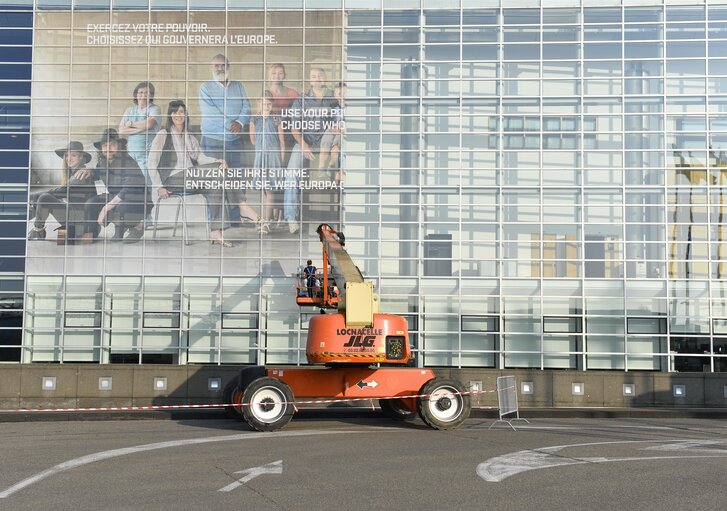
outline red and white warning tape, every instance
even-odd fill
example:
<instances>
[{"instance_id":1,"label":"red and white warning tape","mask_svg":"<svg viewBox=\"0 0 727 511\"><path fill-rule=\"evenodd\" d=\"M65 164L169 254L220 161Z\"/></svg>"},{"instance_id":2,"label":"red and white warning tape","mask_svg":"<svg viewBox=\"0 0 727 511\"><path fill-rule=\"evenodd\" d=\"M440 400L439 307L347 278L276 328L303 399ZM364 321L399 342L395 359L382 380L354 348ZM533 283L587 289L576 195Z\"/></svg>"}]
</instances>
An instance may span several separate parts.
<instances>
[{"instance_id":1,"label":"red and white warning tape","mask_svg":"<svg viewBox=\"0 0 727 511\"><path fill-rule=\"evenodd\" d=\"M0 413L26 413L41 412L45 413L58 412L86 412L109 411L139 411L193 409L204 409L251 406L258 403L226 403L198 404L158 405L136 406L68 408L34 408L0 409ZM291 404L297 409L299 405L341 403L359 401L369 401L373 399L406 399L432 397L437 397L447 395L472 395L497 392L493 390L482 390L478 391L467 391L459 393L433 394L423 394L367 398L356 398L319 399L313 400L282 402L276 402L266 401L265 404Z\"/></svg>"}]
</instances>

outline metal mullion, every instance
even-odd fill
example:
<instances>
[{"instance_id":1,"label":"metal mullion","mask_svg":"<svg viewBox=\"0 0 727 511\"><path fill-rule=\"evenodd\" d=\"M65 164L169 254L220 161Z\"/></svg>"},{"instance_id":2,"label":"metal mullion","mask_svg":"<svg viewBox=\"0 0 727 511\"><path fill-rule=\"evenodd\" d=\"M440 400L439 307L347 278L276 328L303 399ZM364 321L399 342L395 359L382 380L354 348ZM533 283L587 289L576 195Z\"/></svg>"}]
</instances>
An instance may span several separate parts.
<instances>
[{"instance_id":1,"label":"metal mullion","mask_svg":"<svg viewBox=\"0 0 727 511\"><path fill-rule=\"evenodd\" d=\"M666 340L667 372L673 372L673 368L671 352L671 300L670 295L671 287L669 237L668 231L669 221L668 211L669 203L669 196L668 179L664 179L663 187L664 193L664 223L665 241L664 245L665 253L665 270L664 274L666 309L666 327L665 332ZM666 169L667 157L666 141L667 125L666 86L661 90L662 110L662 132L664 139L664 160ZM661 59L664 67L664 73L663 80L665 85L667 75L666 68L667 61L666 56L666 35L667 27L665 6L661 6L662 18L660 23L662 26L662 37L661 41L664 52Z\"/></svg>"},{"instance_id":2,"label":"metal mullion","mask_svg":"<svg viewBox=\"0 0 727 511\"><path fill-rule=\"evenodd\" d=\"M463 98L462 87L463 52L464 52L463 37L463 14L462 7L460 4L459 15L459 40L460 56L458 64L459 70L458 115L459 133L460 141L458 155L459 176L458 189L458 231L459 238L458 242L459 250L458 258L460 270L458 277L458 289L457 296L460 313L459 318L459 326L457 330L459 354L459 367L462 368L462 336L463 334L461 326L462 290L462 271L463 235L462 218L463 206L462 185L463 175L462 140L463 134L462 111Z\"/></svg>"},{"instance_id":3,"label":"metal mullion","mask_svg":"<svg viewBox=\"0 0 727 511\"><path fill-rule=\"evenodd\" d=\"M545 365L545 345L543 311L544 271L545 267L544 256L544 219L543 215L544 211L543 205L544 201L543 190L543 143L544 139L543 118L543 82L544 52L542 36L543 24L543 8L539 9L540 22L539 25L540 32L539 51L539 63L538 61L540 79L538 84L539 100L538 113L541 134L538 154L540 171L538 192L539 198L539 224L540 238L538 242L539 246L539 294L539 316L538 324L540 328L538 334L540 350L540 369L544 371ZM522 130L525 132L525 125Z\"/></svg>"},{"instance_id":4,"label":"metal mullion","mask_svg":"<svg viewBox=\"0 0 727 511\"><path fill-rule=\"evenodd\" d=\"M626 145L623 135L621 144L622 166L622 173L620 186L621 204L621 223L622 269L622 274L620 278L622 295L623 311L621 319L623 325L624 339L622 360L624 364L624 371L628 373L628 348L627 323L626 288L628 261L627 247L626 242L627 238L626 233L626 180L627 176L626 165ZM621 125L622 133L625 132L626 107L626 85L625 60L625 31L624 18L625 8L621 4L621 20L620 24L621 36L621 55L620 59L621 67Z\"/></svg>"},{"instance_id":5,"label":"metal mullion","mask_svg":"<svg viewBox=\"0 0 727 511\"><path fill-rule=\"evenodd\" d=\"M499 333L499 356L495 366L501 369L506 367L505 338L505 318L503 294L503 287L504 223L504 218L500 213L498 220L498 256L497 264ZM501 94L498 94L498 138L496 176L498 199L497 207L501 214L503 211L503 185L504 181L503 168L503 150L504 136L503 123L504 119ZM496 63L497 69L497 79L498 91L502 93L503 87L504 63L502 57L504 51L503 47L504 41L504 15L501 8L497 16L498 38L497 48L498 58Z\"/></svg>"},{"instance_id":6,"label":"metal mullion","mask_svg":"<svg viewBox=\"0 0 727 511\"><path fill-rule=\"evenodd\" d=\"M583 128L584 116L585 78L584 74L585 32L584 11L583 2L580 2L579 13L580 20L579 27L579 39L578 43L580 47L579 58L579 71L580 75L579 82L580 87L579 92L579 96L581 101L580 114L580 119L581 145L579 153L580 180L579 187L581 194L581 233L579 241L582 248L581 256L579 260L581 264L581 268L579 280L580 286L580 297L581 305L580 309L581 327L581 348L582 370L586 371L588 366L587 347L587 326L585 306L586 301L585 292L585 259L586 261L585 252L586 248L585 241L585 213L586 209L585 164L585 156Z\"/></svg>"},{"instance_id":7,"label":"metal mullion","mask_svg":"<svg viewBox=\"0 0 727 511\"><path fill-rule=\"evenodd\" d=\"M707 215L707 285L708 307L710 357L709 355L710 372L715 373L715 360L713 324L712 318L713 314L712 271L713 266L712 235L712 187L710 180L713 171L711 161L712 153L715 157L714 164L716 169L719 169L719 158L716 152L712 150L708 150L706 162ZM712 139L709 107L710 101L710 93L708 85L708 80L709 47L708 40L709 33L708 12L705 8L704 40L705 50L705 56L704 60L705 64L705 113L706 139L710 148Z\"/></svg>"}]
</instances>

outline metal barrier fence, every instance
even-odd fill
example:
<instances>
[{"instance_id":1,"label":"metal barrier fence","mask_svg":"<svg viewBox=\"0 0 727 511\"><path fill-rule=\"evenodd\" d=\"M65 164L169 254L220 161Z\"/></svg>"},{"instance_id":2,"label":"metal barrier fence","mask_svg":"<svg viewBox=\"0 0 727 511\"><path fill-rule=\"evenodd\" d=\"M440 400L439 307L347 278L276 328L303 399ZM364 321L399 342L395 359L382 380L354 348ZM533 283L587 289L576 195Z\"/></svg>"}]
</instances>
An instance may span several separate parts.
<instances>
[{"instance_id":1,"label":"metal barrier fence","mask_svg":"<svg viewBox=\"0 0 727 511\"><path fill-rule=\"evenodd\" d=\"M530 423L525 419L519 417L519 412L517 394L516 380L515 376L501 376L497 378L497 391L498 397L499 419L492 423L488 429L492 428L497 422L505 422L516 432L516 428L512 425L512 421L517 420L521 420ZM515 417L505 418L505 416L515 413Z\"/></svg>"}]
</instances>

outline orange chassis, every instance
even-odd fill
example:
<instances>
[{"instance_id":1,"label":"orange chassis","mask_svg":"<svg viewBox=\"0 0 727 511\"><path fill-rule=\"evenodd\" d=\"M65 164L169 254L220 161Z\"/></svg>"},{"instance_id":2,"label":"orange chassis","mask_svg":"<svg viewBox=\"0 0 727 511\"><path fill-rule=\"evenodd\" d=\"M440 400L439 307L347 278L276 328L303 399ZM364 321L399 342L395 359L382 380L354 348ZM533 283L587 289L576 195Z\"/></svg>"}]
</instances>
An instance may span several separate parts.
<instances>
[{"instance_id":1,"label":"orange chassis","mask_svg":"<svg viewBox=\"0 0 727 511\"><path fill-rule=\"evenodd\" d=\"M249 383L261 377L270 377L283 382L290 387L295 400L348 400L378 399L417 395L424 385L435 378L434 372L427 369L400 367L375 368L369 367L320 367L298 368L269 368L262 366L249 366L241 371L237 385L231 396L233 403L242 404L242 392ZM417 411L416 398L400 398L396 400L405 408L413 412Z\"/></svg>"},{"instance_id":2,"label":"orange chassis","mask_svg":"<svg viewBox=\"0 0 727 511\"><path fill-rule=\"evenodd\" d=\"M291 388L296 400L317 398L324 399L376 399L417 395L425 383L436 377L432 370L400 367L373 368L363 367L315 367L313 368L266 368L267 376L283 381ZM398 399L403 406L412 411L416 411L416 398L411 398Z\"/></svg>"},{"instance_id":3,"label":"orange chassis","mask_svg":"<svg viewBox=\"0 0 727 511\"><path fill-rule=\"evenodd\" d=\"M249 366L242 369L236 380L231 381L226 388L223 400L231 405L226 408L230 415L240 417L254 429L260 431L274 431L283 427L290 421L299 404L312 404L319 399L323 404L334 400L367 401L377 399L384 415L395 420L405 420L418 415L426 424L435 429L455 429L469 416L471 405L469 393L458 381L435 377L433 370L404 367L369 367L360 365L298 368L267 368L263 366Z\"/></svg>"}]
</instances>

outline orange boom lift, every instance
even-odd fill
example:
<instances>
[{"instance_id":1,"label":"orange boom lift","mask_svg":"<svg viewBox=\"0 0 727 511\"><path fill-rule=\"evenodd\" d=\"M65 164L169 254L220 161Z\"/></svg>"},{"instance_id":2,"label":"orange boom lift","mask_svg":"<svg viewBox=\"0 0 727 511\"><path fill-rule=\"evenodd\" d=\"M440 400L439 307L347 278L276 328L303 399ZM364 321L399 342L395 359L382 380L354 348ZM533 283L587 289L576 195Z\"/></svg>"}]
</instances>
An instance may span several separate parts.
<instances>
[{"instance_id":1,"label":"orange boom lift","mask_svg":"<svg viewBox=\"0 0 727 511\"><path fill-rule=\"evenodd\" d=\"M345 237L326 224L321 224L317 230L323 248L323 270L314 289L309 280L303 286L297 276L296 299L298 305L320 307L322 314L311 317L309 324L306 352L308 362L319 366L288 368L247 367L241 370L239 377L227 390L226 395L236 406L232 407L254 430L272 431L282 428L290 421L295 410L294 400L299 398L344 399L377 399L384 414L394 419L408 419L418 413L424 422L435 429L452 429L458 427L469 415L471 407L470 398L459 381L435 378L433 371L406 366L411 356L406 320L402 317L378 312L378 297L371 282L365 280L345 249ZM324 313L324 309L336 309L335 313ZM416 395L420 397L395 398Z\"/></svg>"}]
</instances>

